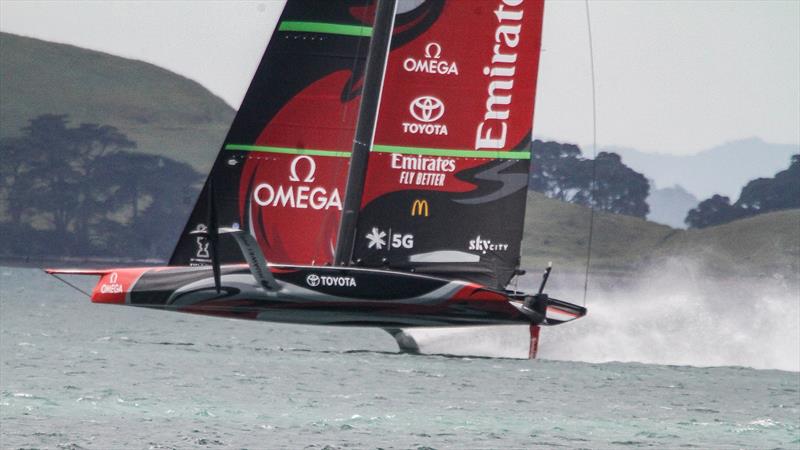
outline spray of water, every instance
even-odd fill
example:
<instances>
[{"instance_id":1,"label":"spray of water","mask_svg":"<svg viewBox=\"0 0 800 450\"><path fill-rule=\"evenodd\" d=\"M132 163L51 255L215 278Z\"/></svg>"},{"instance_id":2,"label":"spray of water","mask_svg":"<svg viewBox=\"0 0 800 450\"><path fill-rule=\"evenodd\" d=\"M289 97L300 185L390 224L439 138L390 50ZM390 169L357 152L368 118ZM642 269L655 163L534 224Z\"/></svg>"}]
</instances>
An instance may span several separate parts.
<instances>
[{"instance_id":1,"label":"spray of water","mask_svg":"<svg viewBox=\"0 0 800 450\"><path fill-rule=\"evenodd\" d=\"M634 279L620 280L608 279L590 286L588 316L572 323L544 329L541 335L539 357L544 359L598 362L618 361L678 365L709 366L733 366L800 371L800 290L796 283L774 278L722 279L703 275L702 263L683 260L674 260L646 271ZM509 357L527 357L527 327L486 327L468 329L411 331L424 352ZM562 288L549 289L553 294L568 293L564 298L580 298L580 290L572 290L562 284Z\"/></svg>"},{"instance_id":2,"label":"spray of water","mask_svg":"<svg viewBox=\"0 0 800 450\"><path fill-rule=\"evenodd\" d=\"M639 280L621 287L600 289L591 296L591 317L587 320L549 330L542 344L541 358L597 362L612 361L634 361L648 363L705 366L743 366L764 369L800 370L800 291L782 279L720 279L704 276L700 263L674 260L659 268L648 271Z\"/></svg>"}]
</instances>

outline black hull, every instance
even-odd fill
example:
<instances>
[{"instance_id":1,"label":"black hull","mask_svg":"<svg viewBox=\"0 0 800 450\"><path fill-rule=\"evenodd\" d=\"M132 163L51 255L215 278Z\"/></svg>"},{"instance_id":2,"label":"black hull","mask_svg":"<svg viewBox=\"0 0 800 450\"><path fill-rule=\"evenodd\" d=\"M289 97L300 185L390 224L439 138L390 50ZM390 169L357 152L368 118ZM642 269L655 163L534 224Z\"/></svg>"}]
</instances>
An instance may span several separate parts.
<instances>
[{"instance_id":1,"label":"black hull","mask_svg":"<svg viewBox=\"0 0 800 450\"><path fill-rule=\"evenodd\" d=\"M217 292L210 267L175 267L144 271L124 298L127 305L199 314L288 323L345 326L364 326L388 328L521 324L528 324L532 321L506 293L469 282L391 271L342 267L289 266L274 265L270 268L281 289L273 292L260 288L246 266L227 266L222 268L221 291Z\"/></svg>"}]
</instances>

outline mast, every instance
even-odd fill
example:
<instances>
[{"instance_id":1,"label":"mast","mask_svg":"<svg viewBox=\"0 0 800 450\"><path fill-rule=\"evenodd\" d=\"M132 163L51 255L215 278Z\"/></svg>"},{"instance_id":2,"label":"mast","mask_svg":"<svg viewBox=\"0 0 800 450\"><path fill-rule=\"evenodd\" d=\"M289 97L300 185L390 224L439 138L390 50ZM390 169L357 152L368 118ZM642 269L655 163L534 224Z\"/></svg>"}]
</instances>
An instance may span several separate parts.
<instances>
[{"instance_id":1,"label":"mast","mask_svg":"<svg viewBox=\"0 0 800 450\"><path fill-rule=\"evenodd\" d=\"M352 261L353 247L366 174L367 164L374 136L377 114L396 7L396 0L377 0L376 16L369 48L357 125L353 145L343 207L334 260L335 265L348 266Z\"/></svg>"}]
</instances>

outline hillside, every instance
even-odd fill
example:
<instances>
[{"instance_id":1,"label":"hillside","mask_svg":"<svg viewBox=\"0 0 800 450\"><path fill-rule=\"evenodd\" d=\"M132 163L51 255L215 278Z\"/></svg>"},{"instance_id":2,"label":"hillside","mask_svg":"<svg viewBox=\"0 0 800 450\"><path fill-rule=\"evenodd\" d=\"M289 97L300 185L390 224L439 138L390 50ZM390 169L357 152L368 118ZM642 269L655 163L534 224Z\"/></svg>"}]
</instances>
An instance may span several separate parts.
<instances>
[{"instance_id":1,"label":"hillside","mask_svg":"<svg viewBox=\"0 0 800 450\"><path fill-rule=\"evenodd\" d=\"M547 198L541 194L529 191L526 212L525 230L523 239L522 262L524 267L544 267L550 260L558 267L574 271L581 271L585 269L590 219L590 212L588 208ZM626 272L635 269L656 246L670 235L679 231L666 226L629 216L618 215L595 211L592 252L592 267L606 272Z\"/></svg>"},{"instance_id":2,"label":"hillside","mask_svg":"<svg viewBox=\"0 0 800 450\"><path fill-rule=\"evenodd\" d=\"M760 276L780 276L797 278L800 273L800 208L763 214L721 225L697 230L682 231L671 236L662 244L656 247L652 258L675 257L679 256L692 257L705 263L708 270L718 273L736 273Z\"/></svg>"},{"instance_id":3,"label":"hillside","mask_svg":"<svg viewBox=\"0 0 800 450\"><path fill-rule=\"evenodd\" d=\"M800 275L800 208L764 214L701 230L680 230L632 217L595 212L594 232L592 251L592 271L609 273L624 273L633 272L677 258L685 262L697 263L706 273L733 276L745 275L790 278L797 280ZM583 207L546 198L540 194L531 192L528 197L526 216L526 228L523 241L523 267L543 267L549 260L568 271L583 271L586 263L590 211Z\"/></svg>"},{"instance_id":4,"label":"hillside","mask_svg":"<svg viewBox=\"0 0 800 450\"><path fill-rule=\"evenodd\" d=\"M203 173L209 168L234 115L234 111L229 106L198 83L151 64L67 45L53 43L0 32L0 137L17 135L30 119L41 114L68 114L73 125L88 122L113 125L137 142L139 151L154 154L168 154L175 159L192 164Z\"/></svg>"}]
</instances>

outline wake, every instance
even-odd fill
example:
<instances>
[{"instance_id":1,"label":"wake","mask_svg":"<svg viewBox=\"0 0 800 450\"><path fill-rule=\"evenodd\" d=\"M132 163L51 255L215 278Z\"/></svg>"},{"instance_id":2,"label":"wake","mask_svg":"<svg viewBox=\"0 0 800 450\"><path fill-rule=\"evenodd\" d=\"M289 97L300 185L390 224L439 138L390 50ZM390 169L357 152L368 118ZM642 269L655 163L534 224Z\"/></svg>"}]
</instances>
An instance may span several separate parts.
<instances>
[{"instance_id":1,"label":"wake","mask_svg":"<svg viewBox=\"0 0 800 450\"><path fill-rule=\"evenodd\" d=\"M696 265L682 261L674 261L664 266L648 271L637 280L617 281L590 284L588 303L589 315L573 323L542 329L539 357L543 359L594 362L614 361L672 365L711 366L733 366L800 371L800 291L797 285L778 279L716 279L699 275L702 271ZM411 330L424 353L447 353L524 358L527 354L527 327L515 327ZM583 293L576 289L560 289L555 285L550 294L567 299L580 299Z\"/></svg>"}]
</instances>

